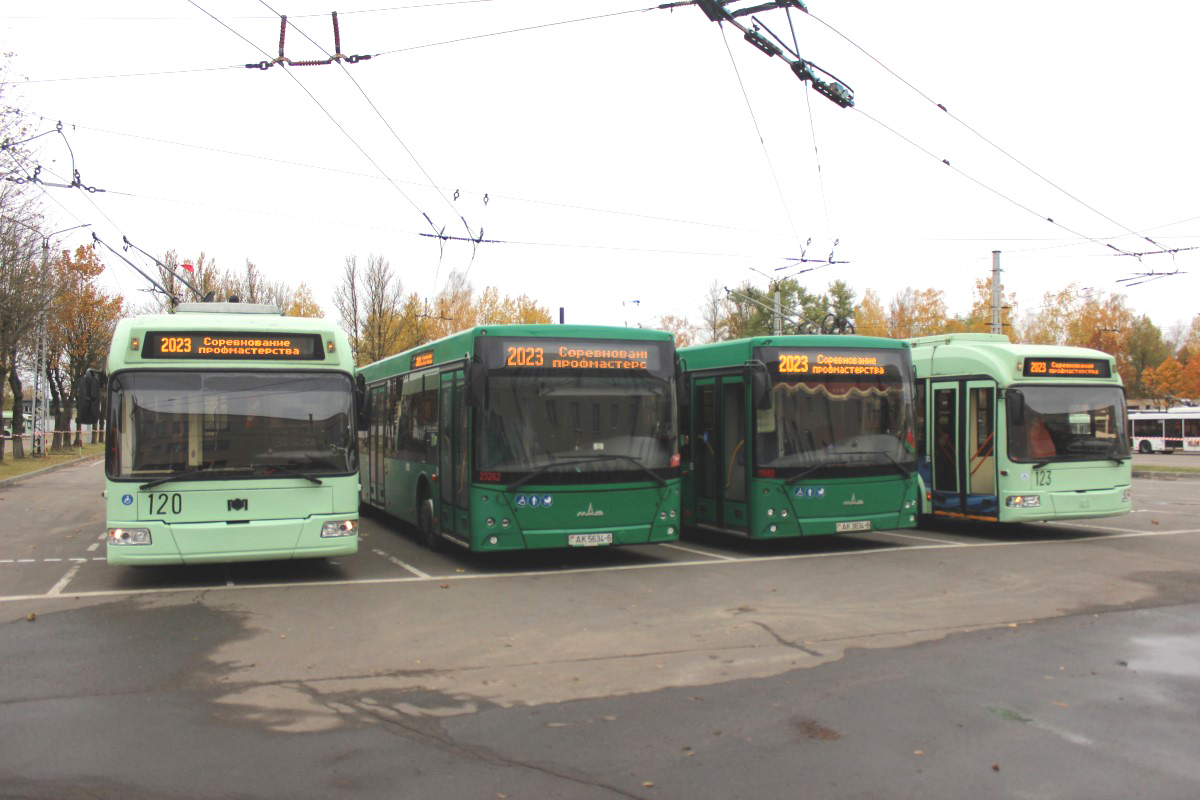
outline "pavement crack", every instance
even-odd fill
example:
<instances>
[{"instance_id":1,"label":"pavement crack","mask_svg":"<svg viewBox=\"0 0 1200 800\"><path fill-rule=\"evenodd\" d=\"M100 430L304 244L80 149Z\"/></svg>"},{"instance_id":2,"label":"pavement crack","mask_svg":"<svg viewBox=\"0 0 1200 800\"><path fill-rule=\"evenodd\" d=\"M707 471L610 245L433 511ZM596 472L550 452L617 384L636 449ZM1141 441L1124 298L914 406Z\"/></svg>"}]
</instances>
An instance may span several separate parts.
<instances>
[{"instance_id":1,"label":"pavement crack","mask_svg":"<svg viewBox=\"0 0 1200 800\"><path fill-rule=\"evenodd\" d=\"M486 747L467 745L456 741L448 734L440 723L420 725L396 711L394 716L383 713L381 709L353 704L361 712L376 719L387 731L442 750L451 755L478 761L494 766L526 769L576 784L608 791L618 796L639 800L645 800L641 796L624 790L616 786L539 763L523 761L506 757Z\"/></svg>"},{"instance_id":2,"label":"pavement crack","mask_svg":"<svg viewBox=\"0 0 1200 800\"><path fill-rule=\"evenodd\" d=\"M759 626L774 638L781 645L789 648L798 650L814 657L824 657L822 653L816 651L794 642L786 640L769 626L763 622L752 620L752 624Z\"/></svg>"}]
</instances>

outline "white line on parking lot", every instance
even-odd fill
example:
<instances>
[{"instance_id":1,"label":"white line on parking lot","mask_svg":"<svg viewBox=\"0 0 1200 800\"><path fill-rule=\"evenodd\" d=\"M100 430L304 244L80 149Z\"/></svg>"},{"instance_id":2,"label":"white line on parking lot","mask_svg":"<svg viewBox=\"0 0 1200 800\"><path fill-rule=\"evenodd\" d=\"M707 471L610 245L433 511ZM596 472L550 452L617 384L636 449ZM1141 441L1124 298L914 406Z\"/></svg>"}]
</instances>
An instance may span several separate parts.
<instances>
[{"instance_id":1,"label":"white line on parking lot","mask_svg":"<svg viewBox=\"0 0 1200 800\"><path fill-rule=\"evenodd\" d=\"M429 579L431 576L415 567L379 549L374 549L372 552L384 558L390 562L408 571L419 578L425 579Z\"/></svg>"},{"instance_id":2,"label":"white line on parking lot","mask_svg":"<svg viewBox=\"0 0 1200 800\"><path fill-rule=\"evenodd\" d=\"M716 553L695 549L672 543L661 543L659 546L673 549L720 560L731 561L738 560L738 558Z\"/></svg>"},{"instance_id":3,"label":"white line on parking lot","mask_svg":"<svg viewBox=\"0 0 1200 800\"><path fill-rule=\"evenodd\" d=\"M964 553L967 549L1001 547L1061 545L1066 547L1118 539L1151 538L1200 533L1200 528L1184 530L1139 532L1126 532L1069 539L1047 539L991 542L913 545L900 548L892 546L850 551L739 557L724 561L711 559L688 561L666 561L653 563L557 570L544 570L431 576L401 562L405 568L414 573L413 577L405 577L264 583L231 587L223 586L199 587L205 592L382 585L470 580L486 580L561 576L596 573L692 567L722 567L763 562L796 561L831 558L844 558L906 554L918 551L941 550ZM72 593L74 598L128 597L137 595L195 593L199 588L193 586L130 590L112 590ZM45 595L0 596L0 602L17 602L44 598ZM389 561L393 558L383 554Z\"/></svg>"},{"instance_id":4,"label":"white line on parking lot","mask_svg":"<svg viewBox=\"0 0 1200 800\"><path fill-rule=\"evenodd\" d=\"M47 596L53 596L61 594L63 590L72 580L82 567L82 564L74 564L67 572L47 593Z\"/></svg>"}]
</instances>

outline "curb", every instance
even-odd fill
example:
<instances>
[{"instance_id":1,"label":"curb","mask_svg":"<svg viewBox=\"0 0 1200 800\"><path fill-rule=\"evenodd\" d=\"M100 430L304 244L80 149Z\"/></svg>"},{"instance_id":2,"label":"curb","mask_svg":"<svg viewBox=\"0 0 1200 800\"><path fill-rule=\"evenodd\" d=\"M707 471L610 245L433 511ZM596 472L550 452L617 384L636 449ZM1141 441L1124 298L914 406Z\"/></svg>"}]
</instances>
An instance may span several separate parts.
<instances>
[{"instance_id":1,"label":"curb","mask_svg":"<svg viewBox=\"0 0 1200 800\"><path fill-rule=\"evenodd\" d=\"M1159 480L1200 480L1200 472L1175 472L1161 471L1139 470L1136 469L1132 471L1132 477L1137 478Z\"/></svg>"},{"instance_id":2,"label":"curb","mask_svg":"<svg viewBox=\"0 0 1200 800\"><path fill-rule=\"evenodd\" d=\"M81 457L48 466L43 468L19 475L0 479L0 487L19 482L34 477L89 461L104 458L103 454L96 454Z\"/></svg>"}]
</instances>

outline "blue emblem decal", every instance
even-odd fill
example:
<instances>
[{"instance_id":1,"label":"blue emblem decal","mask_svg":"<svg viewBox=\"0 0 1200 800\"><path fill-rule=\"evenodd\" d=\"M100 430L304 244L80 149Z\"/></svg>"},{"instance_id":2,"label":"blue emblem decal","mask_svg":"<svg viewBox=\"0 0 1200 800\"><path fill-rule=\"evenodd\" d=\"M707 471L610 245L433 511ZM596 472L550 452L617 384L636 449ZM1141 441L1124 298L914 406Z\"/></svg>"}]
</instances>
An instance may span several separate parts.
<instances>
[{"instance_id":1,"label":"blue emblem decal","mask_svg":"<svg viewBox=\"0 0 1200 800\"><path fill-rule=\"evenodd\" d=\"M121 499L122 504L126 506L132 505L134 500L132 494L124 494Z\"/></svg>"},{"instance_id":2,"label":"blue emblem decal","mask_svg":"<svg viewBox=\"0 0 1200 800\"><path fill-rule=\"evenodd\" d=\"M553 503L553 499L552 495L546 495L542 497L542 506L549 508Z\"/></svg>"},{"instance_id":3,"label":"blue emblem decal","mask_svg":"<svg viewBox=\"0 0 1200 800\"><path fill-rule=\"evenodd\" d=\"M536 508L540 506L541 502L541 497L536 495L529 496L529 503L530 507Z\"/></svg>"},{"instance_id":4,"label":"blue emblem decal","mask_svg":"<svg viewBox=\"0 0 1200 800\"><path fill-rule=\"evenodd\" d=\"M519 507L525 507L528 502L527 496L523 495L518 495L515 499L516 505Z\"/></svg>"}]
</instances>

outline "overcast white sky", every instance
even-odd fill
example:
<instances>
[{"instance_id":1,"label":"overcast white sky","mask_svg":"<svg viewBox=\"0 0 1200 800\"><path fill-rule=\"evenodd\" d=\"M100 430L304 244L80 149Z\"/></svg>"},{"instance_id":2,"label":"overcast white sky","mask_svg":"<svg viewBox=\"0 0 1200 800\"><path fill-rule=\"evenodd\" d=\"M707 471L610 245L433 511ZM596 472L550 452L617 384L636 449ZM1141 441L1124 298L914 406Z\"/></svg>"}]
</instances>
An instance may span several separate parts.
<instances>
[{"instance_id":1,"label":"overcast white sky","mask_svg":"<svg viewBox=\"0 0 1200 800\"><path fill-rule=\"evenodd\" d=\"M801 276L813 292L837 277L887 298L905 286L943 288L952 311L968 310L974 280L989 273L992 250L1001 250L1005 286L1027 310L1067 283L1126 293L1130 306L1168 328L1200 312L1200 250L1133 260L1040 219L1048 216L1076 233L1135 251L1154 249L1126 229L1148 234L1167 248L1200 246L1194 45L1200 6L1192 3L1022 2L810 0L811 16L792 12L800 53L854 87L857 109L843 109L806 89L781 60L768 58L693 6L666 11L629 0L356 1L337 5L344 54L384 54L354 65L258 70L227 68L276 56L280 21L259 0L5 3L0 16L0 46L17 54L7 96L52 127L61 119L83 182L107 193L48 188L47 211L61 229L84 222L115 247L123 236L152 253L206 254L224 268L254 261L269 278L308 282L328 312L346 255L385 254L410 290L429 294L453 268L511 295L527 293L574 323L649 324L665 313L697 317L707 286L765 280L812 239L807 256L845 261ZM294 60L325 57L300 32L332 51L330 2L268 0L289 18L286 54ZM1103 218L1006 159L831 30L835 29L1006 151L1113 220ZM106 280L137 304L145 282L110 255ZM38 163L69 179L71 159L60 137L47 136ZM466 235L460 215L492 244L446 243L441 254L422 213L450 235ZM1187 272L1124 290L1116 280L1144 270ZM759 17L790 41L786 15L775 9ZM503 31L634 10L630 13L516 33ZM66 234L67 247L90 240L90 232ZM937 157L922 152L872 120L894 129ZM944 157L979 184L939 163ZM177 75L94 77L174 71Z\"/></svg>"}]
</instances>

